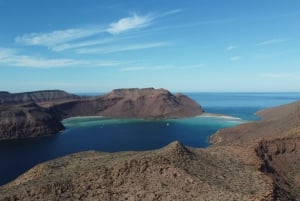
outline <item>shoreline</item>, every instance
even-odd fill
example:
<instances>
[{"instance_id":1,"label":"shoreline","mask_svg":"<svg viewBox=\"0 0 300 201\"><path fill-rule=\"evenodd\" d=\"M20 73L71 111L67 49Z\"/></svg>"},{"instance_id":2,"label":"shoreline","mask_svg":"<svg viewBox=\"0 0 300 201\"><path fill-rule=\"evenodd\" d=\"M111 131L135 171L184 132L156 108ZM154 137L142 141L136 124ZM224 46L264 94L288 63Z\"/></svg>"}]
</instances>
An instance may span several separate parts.
<instances>
[{"instance_id":1,"label":"shoreline","mask_svg":"<svg viewBox=\"0 0 300 201\"><path fill-rule=\"evenodd\" d=\"M61 120L63 121L61 122L75 119L74 120L79 119L77 120L84 119L101 119L124 120L138 120L153 121L151 120L158 121L163 120L163 121L167 120L182 119L207 117L219 118L226 119L239 120L243 120L241 118L223 114L211 113L207 113L205 112L201 114L192 117L188 117L170 118L156 118L158 119L152 118L132 118L128 117L120 118L105 116L98 116L92 115L94 116L79 116L71 117Z\"/></svg>"},{"instance_id":2,"label":"shoreline","mask_svg":"<svg viewBox=\"0 0 300 201\"><path fill-rule=\"evenodd\" d=\"M227 119L240 120L244 120L242 119L241 118L228 115L213 113L203 113L203 114L195 116L196 117L211 117L218 118Z\"/></svg>"}]
</instances>

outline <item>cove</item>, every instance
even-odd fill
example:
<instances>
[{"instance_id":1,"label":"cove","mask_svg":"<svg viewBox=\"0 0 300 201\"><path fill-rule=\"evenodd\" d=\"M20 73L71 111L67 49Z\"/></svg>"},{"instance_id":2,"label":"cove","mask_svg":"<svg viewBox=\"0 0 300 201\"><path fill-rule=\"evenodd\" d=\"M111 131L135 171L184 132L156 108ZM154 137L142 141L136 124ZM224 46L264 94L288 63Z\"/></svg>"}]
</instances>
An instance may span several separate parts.
<instances>
[{"instance_id":1,"label":"cove","mask_svg":"<svg viewBox=\"0 0 300 201\"><path fill-rule=\"evenodd\" d=\"M48 137L25 139L0 141L0 158L1 162L0 171L0 184L5 184L32 167L39 163L69 154L82 151L93 150L109 152L124 151L140 151L160 148L175 140L179 140L184 144L188 146L199 147L207 147L209 144L209 136L219 129L236 125L242 123L243 120L212 117L198 117L182 119L151 120L131 119L116 119L88 117L82 118L73 118L64 120L63 122L67 129L57 135Z\"/></svg>"},{"instance_id":2,"label":"cove","mask_svg":"<svg viewBox=\"0 0 300 201\"><path fill-rule=\"evenodd\" d=\"M182 119L174 119L154 121L147 120L131 119L87 118L79 118L67 119L63 122L67 129L57 135L48 137L27 139L0 141L0 185L7 183L37 164L45 161L76 152L90 150L107 151L111 152L133 150L146 150L158 148L167 145L170 141L178 140L187 146L198 147L207 147L209 144L209 136L216 132L217 130L250 121L259 119L253 114L257 111L261 109L291 102L299 99L300 93L189 93L188 96L200 103L207 113L218 113L240 118L198 117Z\"/></svg>"}]
</instances>

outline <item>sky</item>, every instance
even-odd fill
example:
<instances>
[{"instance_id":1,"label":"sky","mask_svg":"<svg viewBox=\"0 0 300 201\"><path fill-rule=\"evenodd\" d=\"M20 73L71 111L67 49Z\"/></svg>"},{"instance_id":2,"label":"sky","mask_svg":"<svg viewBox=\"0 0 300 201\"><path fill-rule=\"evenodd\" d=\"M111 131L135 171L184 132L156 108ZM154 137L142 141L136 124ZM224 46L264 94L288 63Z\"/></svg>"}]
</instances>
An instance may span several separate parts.
<instances>
[{"instance_id":1,"label":"sky","mask_svg":"<svg viewBox=\"0 0 300 201\"><path fill-rule=\"evenodd\" d=\"M107 92L116 88L148 87L165 88L175 92L300 92L300 0L188 0L125 0L63 0L0 0L0 91L17 92L50 89L60 89L75 93L90 92Z\"/></svg>"}]
</instances>

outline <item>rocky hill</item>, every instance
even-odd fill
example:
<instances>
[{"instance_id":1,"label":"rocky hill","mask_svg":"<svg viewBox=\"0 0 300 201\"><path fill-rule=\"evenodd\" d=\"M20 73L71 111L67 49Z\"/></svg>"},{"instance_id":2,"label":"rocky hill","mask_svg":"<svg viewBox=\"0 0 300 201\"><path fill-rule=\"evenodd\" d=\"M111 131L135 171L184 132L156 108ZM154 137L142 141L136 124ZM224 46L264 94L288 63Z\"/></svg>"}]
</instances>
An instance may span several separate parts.
<instances>
[{"instance_id":1,"label":"rocky hill","mask_svg":"<svg viewBox=\"0 0 300 201\"><path fill-rule=\"evenodd\" d=\"M210 152L206 150L187 148L182 145L178 142L174 142L169 145L161 149L152 151L142 152L126 152L116 153L84 152L70 155L38 165L14 181L7 185L0 187L0 200L86 200L100 200L104 201L125 200L137 200L150 201L161 200L165 201L186 200L272 200L272 186L262 173L253 170L252 166L247 166L243 164L238 160L226 154Z\"/></svg>"},{"instance_id":2,"label":"rocky hill","mask_svg":"<svg viewBox=\"0 0 300 201\"><path fill-rule=\"evenodd\" d=\"M201 106L186 96L181 94L173 95L168 90L151 88L139 89L135 88L133 89L117 89L103 96L87 97L83 97L70 94L63 91L54 90L31 92L12 94L5 92L0 92L0 112L1 116L0 125L0 139L14 139L19 138L40 136L58 133L63 127L60 121L66 118L78 116L100 116L120 118L135 118L154 119L171 118L190 117L202 114ZM24 107L25 102L27 104L32 103L30 111L28 107Z\"/></svg>"},{"instance_id":3,"label":"rocky hill","mask_svg":"<svg viewBox=\"0 0 300 201\"><path fill-rule=\"evenodd\" d=\"M270 176L273 180L274 190L274 195L277 200L300 200L300 101L294 103L260 111L257 114L262 117L261 121L252 123L244 124L235 127L222 130L216 133L211 140L214 144L213 147L217 147L219 149L228 149L241 156L245 163L253 165L263 172Z\"/></svg>"},{"instance_id":4,"label":"rocky hill","mask_svg":"<svg viewBox=\"0 0 300 201\"><path fill-rule=\"evenodd\" d=\"M74 116L87 116L95 115L108 117L125 118L161 119L166 118L175 118L190 117L202 114L201 106L191 99L184 95L180 94L175 95L164 89L145 88L143 89L134 88L130 89L117 89L103 96L97 97L93 97L84 100L67 102L60 104L58 104L52 109L58 111L55 113L62 114L61 119Z\"/></svg>"},{"instance_id":5,"label":"rocky hill","mask_svg":"<svg viewBox=\"0 0 300 201\"><path fill-rule=\"evenodd\" d=\"M0 139L10 139L30 137L36 137L57 134L60 130L64 129L64 127L59 120L52 115L45 109L41 107L34 103L28 103L30 104L16 105L0 105Z\"/></svg>"},{"instance_id":6,"label":"rocky hill","mask_svg":"<svg viewBox=\"0 0 300 201\"><path fill-rule=\"evenodd\" d=\"M32 137L38 137L58 134L64 127L60 121L60 115L53 112L49 107L60 103L84 99L84 97L77 96L60 90L46 90L44 91L39 91L19 93L0 92L0 140L13 139Z\"/></svg>"},{"instance_id":7,"label":"rocky hill","mask_svg":"<svg viewBox=\"0 0 300 201\"><path fill-rule=\"evenodd\" d=\"M115 102L116 103L101 112L102 116L123 117L129 117L152 118L170 118L189 117L199 115L203 112L200 105L191 99L186 96L182 94L175 94L175 95L164 89L160 89L146 88L141 90L137 89L121 89L115 90L111 93L108 94L103 97L103 101L107 103Z\"/></svg>"}]
</instances>

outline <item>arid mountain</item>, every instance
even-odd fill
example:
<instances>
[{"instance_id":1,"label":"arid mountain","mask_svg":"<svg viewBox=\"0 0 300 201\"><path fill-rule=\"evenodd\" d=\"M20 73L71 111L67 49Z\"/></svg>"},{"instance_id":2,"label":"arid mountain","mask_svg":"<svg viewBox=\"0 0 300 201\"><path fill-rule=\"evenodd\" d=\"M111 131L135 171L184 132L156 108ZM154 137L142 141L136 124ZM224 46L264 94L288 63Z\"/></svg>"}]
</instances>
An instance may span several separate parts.
<instances>
[{"instance_id":1,"label":"arid mountain","mask_svg":"<svg viewBox=\"0 0 300 201\"><path fill-rule=\"evenodd\" d=\"M14 139L32 137L38 137L58 134L64 127L60 121L58 114L53 113L49 107L60 103L83 99L83 97L78 96L67 93L63 91L57 90L44 90L46 91L41 91L18 93L13 94L8 92L0 92L0 140L10 139Z\"/></svg>"},{"instance_id":2,"label":"arid mountain","mask_svg":"<svg viewBox=\"0 0 300 201\"><path fill-rule=\"evenodd\" d=\"M123 152L114 154L97 152L84 152L70 155L38 165L12 182L7 185L0 187L0 200L31 200L99 200L103 201L126 200L141 200L146 201L161 200L165 201L186 200L272 200L272 186L269 180L260 171L254 171L252 167L241 163L238 159L233 158L225 152L218 153L201 149L187 148L182 145L178 142L174 142L169 145L161 149L152 151L142 152Z\"/></svg>"},{"instance_id":3,"label":"arid mountain","mask_svg":"<svg viewBox=\"0 0 300 201\"><path fill-rule=\"evenodd\" d=\"M150 88L140 89L134 88L132 89L117 89L103 96L87 97L82 97L66 93L66 92L56 90L31 92L12 94L5 92L0 92L0 113L1 117L0 124L0 139L12 139L28 137L43 136L57 133L64 128L60 121L68 117L83 116L100 116L120 118L133 118L156 119L169 118L190 117L202 114L201 106L186 96L181 94L173 95L168 90ZM25 105L30 105L30 109Z\"/></svg>"},{"instance_id":4,"label":"arid mountain","mask_svg":"<svg viewBox=\"0 0 300 201\"><path fill-rule=\"evenodd\" d=\"M211 140L213 144L205 149L187 148L177 142L158 150L143 152L125 152L115 153L85 152L74 154L40 164L28 171L12 182L0 188L0 200L259 200L263 201L280 200L300 200L300 115L300 102L294 103L257 112L262 117L261 121L241 125L231 128L224 129L216 133ZM114 100L116 92L114 96L106 95Z\"/></svg>"},{"instance_id":5,"label":"arid mountain","mask_svg":"<svg viewBox=\"0 0 300 201\"><path fill-rule=\"evenodd\" d=\"M94 115L121 118L137 118L152 119L175 118L190 117L202 114L201 106L191 99L184 95L180 94L175 95L164 89L145 88L143 89L131 88L133 89L117 89L103 96L97 97L92 97L88 99L76 101L67 102L59 104L51 108L58 114L61 114L61 119L74 116L81 116Z\"/></svg>"}]
</instances>

